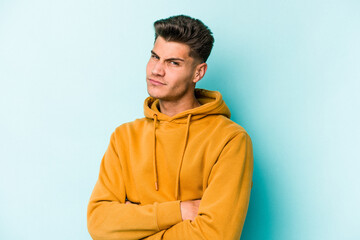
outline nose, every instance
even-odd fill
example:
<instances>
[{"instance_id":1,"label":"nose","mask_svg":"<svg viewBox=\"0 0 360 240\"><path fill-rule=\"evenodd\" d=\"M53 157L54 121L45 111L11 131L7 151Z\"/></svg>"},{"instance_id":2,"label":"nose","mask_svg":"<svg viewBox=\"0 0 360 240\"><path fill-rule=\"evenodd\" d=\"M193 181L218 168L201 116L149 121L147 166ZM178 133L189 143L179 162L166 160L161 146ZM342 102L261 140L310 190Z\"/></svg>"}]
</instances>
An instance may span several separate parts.
<instances>
[{"instance_id":1,"label":"nose","mask_svg":"<svg viewBox=\"0 0 360 240\"><path fill-rule=\"evenodd\" d=\"M162 76L165 74L164 68L163 64L159 61L157 61L154 65L151 72L153 75Z\"/></svg>"}]
</instances>

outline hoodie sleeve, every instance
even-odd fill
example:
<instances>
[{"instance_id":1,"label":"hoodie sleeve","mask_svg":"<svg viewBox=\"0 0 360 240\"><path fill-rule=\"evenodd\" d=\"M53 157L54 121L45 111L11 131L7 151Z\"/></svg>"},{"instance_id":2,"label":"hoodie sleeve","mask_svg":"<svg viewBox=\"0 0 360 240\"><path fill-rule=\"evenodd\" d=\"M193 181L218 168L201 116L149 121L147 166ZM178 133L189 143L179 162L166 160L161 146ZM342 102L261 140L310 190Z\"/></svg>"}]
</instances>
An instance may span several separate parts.
<instances>
[{"instance_id":1,"label":"hoodie sleeve","mask_svg":"<svg viewBox=\"0 0 360 240\"><path fill-rule=\"evenodd\" d=\"M156 233L173 225L181 221L180 202L175 201L145 205L125 204L126 198L126 192L119 158L115 146L115 137L113 133L109 146L103 158L101 163L99 176L89 201L87 214L88 228L90 234L94 240L115 239L119 240L124 239L140 239Z\"/></svg>"},{"instance_id":2,"label":"hoodie sleeve","mask_svg":"<svg viewBox=\"0 0 360 240\"><path fill-rule=\"evenodd\" d=\"M195 240L206 239L211 239L234 240L240 238L248 207L252 183L253 163L253 159L252 146L250 138L246 133L240 133L229 141L222 151L217 161L214 165L208 180L208 186L204 193L199 209L198 214L194 221L187 220L179 223L166 230L160 232L146 238L147 240L162 239L166 240L189 239Z\"/></svg>"}]
</instances>

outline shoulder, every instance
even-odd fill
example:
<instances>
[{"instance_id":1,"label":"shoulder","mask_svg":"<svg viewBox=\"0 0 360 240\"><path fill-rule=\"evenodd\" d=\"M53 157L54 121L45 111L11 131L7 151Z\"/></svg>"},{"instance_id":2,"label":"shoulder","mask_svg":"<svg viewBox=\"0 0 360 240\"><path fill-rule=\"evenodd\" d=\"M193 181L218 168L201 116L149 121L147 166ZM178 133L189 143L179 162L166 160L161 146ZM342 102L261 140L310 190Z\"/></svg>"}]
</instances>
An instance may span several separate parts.
<instances>
[{"instance_id":1,"label":"shoulder","mask_svg":"<svg viewBox=\"0 0 360 240\"><path fill-rule=\"evenodd\" d=\"M241 126L227 117L220 115L211 115L213 116L208 116L203 119L203 121L199 121L197 131L199 134L199 136L204 143L209 145L211 149L219 149L223 148L230 143L241 142L250 140L251 141L249 136L246 130ZM196 129L195 125L193 129Z\"/></svg>"},{"instance_id":2,"label":"shoulder","mask_svg":"<svg viewBox=\"0 0 360 240\"><path fill-rule=\"evenodd\" d=\"M221 116L216 116L216 118L214 121L219 130L221 130L227 137L228 138L232 138L239 135L245 135L249 136L247 132L242 126L230 119L224 116L219 115Z\"/></svg>"},{"instance_id":3,"label":"shoulder","mask_svg":"<svg viewBox=\"0 0 360 240\"><path fill-rule=\"evenodd\" d=\"M133 134L137 132L141 132L145 126L146 127L149 123L149 119L145 118L140 118L133 121L124 123L120 125L114 130L113 135L118 138L122 136L126 136L130 134Z\"/></svg>"}]
</instances>

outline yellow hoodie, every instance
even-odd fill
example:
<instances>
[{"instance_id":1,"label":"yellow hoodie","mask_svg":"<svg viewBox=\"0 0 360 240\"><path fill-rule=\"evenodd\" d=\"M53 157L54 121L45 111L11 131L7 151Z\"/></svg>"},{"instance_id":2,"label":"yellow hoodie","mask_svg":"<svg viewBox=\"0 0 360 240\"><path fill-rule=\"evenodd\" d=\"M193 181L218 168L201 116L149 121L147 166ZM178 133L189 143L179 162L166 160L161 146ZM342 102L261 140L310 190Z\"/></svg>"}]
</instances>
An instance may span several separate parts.
<instances>
[{"instance_id":1,"label":"yellow hoodie","mask_svg":"<svg viewBox=\"0 0 360 240\"><path fill-rule=\"evenodd\" d=\"M150 97L145 100L144 109L145 117L119 126L112 135L109 146L102 160L99 177L92 193L88 207L88 230L94 240L132 239L148 239L195 240L200 239L239 240L247 211L252 183L253 161L252 146L250 138L244 129L229 119L230 112L219 92L196 89L195 94L201 106L178 114L172 117L162 114L159 110L159 100ZM198 214L194 221L182 220L179 201L194 200L201 199ZM136 204L125 204L126 199Z\"/></svg>"}]
</instances>

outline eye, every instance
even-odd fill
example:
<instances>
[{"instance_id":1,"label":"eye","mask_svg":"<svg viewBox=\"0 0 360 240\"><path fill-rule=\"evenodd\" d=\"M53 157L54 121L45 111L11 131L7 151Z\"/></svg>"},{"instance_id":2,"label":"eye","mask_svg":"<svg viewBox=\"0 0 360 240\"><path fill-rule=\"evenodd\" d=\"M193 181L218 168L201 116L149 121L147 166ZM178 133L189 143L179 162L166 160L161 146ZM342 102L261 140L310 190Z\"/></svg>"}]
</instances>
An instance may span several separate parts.
<instances>
[{"instance_id":1,"label":"eye","mask_svg":"<svg viewBox=\"0 0 360 240\"><path fill-rule=\"evenodd\" d=\"M179 66L179 63L174 61L171 61L170 64L175 66Z\"/></svg>"},{"instance_id":2,"label":"eye","mask_svg":"<svg viewBox=\"0 0 360 240\"><path fill-rule=\"evenodd\" d=\"M154 54L151 54L151 58L158 60L160 58L156 55Z\"/></svg>"}]
</instances>

